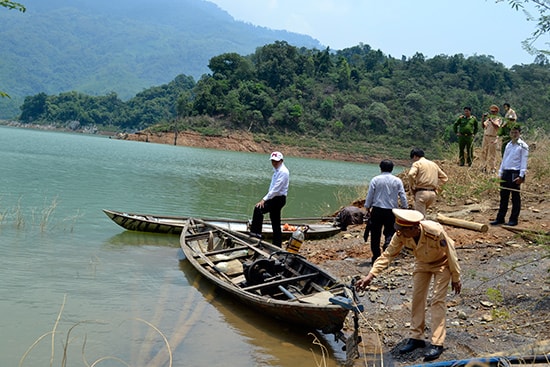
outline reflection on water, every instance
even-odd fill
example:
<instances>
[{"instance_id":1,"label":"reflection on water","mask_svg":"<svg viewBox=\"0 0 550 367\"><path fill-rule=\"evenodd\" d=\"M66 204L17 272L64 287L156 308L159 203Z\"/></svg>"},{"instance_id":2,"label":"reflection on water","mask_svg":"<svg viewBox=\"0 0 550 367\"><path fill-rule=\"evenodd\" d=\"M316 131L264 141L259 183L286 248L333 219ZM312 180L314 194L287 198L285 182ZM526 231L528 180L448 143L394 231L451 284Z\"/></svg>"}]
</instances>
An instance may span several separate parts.
<instances>
[{"instance_id":1,"label":"reflection on water","mask_svg":"<svg viewBox=\"0 0 550 367\"><path fill-rule=\"evenodd\" d=\"M260 365L279 366L289 366L314 365L314 359L321 360L322 354L320 347L313 343L316 337L325 345L329 354L326 366L336 365L334 359L342 364L345 360L345 353L341 351L342 343L332 342L332 336L324 335L314 330L306 330L287 325L278 320L269 318L244 305L229 295L216 289L214 285L203 278L193 267L189 262L183 259L180 263L180 267L188 282L196 288L204 298L222 314L223 320L242 336L259 352L256 362Z\"/></svg>"},{"instance_id":2,"label":"reflection on water","mask_svg":"<svg viewBox=\"0 0 550 367\"><path fill-rule=\"evenodd\" d=\"M179 235L175 234L163 234L129 231L123 231L108 239L106 243L114 247L125 246L147 246L170 247L179 248Z\"/></svg>"}]
</instances>

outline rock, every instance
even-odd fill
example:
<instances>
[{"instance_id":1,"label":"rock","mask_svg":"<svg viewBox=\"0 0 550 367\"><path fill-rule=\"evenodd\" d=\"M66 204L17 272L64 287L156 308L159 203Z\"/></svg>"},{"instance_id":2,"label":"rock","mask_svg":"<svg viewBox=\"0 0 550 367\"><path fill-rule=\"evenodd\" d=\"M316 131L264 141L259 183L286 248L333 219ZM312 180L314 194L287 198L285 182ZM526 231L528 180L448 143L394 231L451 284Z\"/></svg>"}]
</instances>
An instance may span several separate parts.
<instances>
[{"instance_id":1,"label":"rock","mask_svg":"<svg viewBox=\"0 0 550 367\"><path fill-rule=\"evenodd\" d=\"M493 316L490 314L484 314L483 316L482 314L481 320L485 322L492 322L493 320Z\"/></svg>"},{"instance_id":2,"label":"rock","mask_svg":"<svg viewBox=\"0 0 550 367\"><path fill-rule=\"evenodd\" d=\"M459 319L463 320L467 320L467 314L463 311L458 311L457 316Z\"/></svg>"},{"instance_id":3,"label":"rock","mask_svg":"<svg viewBox=\"0 0 550 367\"><path fill-rule=\"evenodd\" d=\"M480 301L481 305L485 307L490 308L494 306L495 305L491 302L487 301Z\"/></svg>"}]
</instances>

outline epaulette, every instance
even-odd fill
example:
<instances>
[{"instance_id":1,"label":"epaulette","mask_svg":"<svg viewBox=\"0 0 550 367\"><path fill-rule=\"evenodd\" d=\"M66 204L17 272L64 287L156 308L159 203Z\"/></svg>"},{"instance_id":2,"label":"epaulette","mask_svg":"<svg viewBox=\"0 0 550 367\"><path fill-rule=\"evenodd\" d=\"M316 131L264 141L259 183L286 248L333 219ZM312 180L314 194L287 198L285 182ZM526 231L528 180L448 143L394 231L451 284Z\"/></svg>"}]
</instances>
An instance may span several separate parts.
<instances>
[{"instance_id":1,"label":"epaulette","mask_svg":"<svg viewBox=\"0 0 550 367\"><path fill-rule=\"evenodd\" d=\"M430 239L436 241L439 239L442 231L442 227L441 224L433 221L427 220L421 222L422 228L425 236Z\"/></svg>"},{"instance_id":2,"label":"epaulette","mask_svg":"<svg viewBox=\"0 0 550 367\"><path fill-rule=\"evenodd\" d=\"M529 151L529 147L524 141L520 141L519 144L522 148L528 151Z\"/></svg>"}]
</instances>

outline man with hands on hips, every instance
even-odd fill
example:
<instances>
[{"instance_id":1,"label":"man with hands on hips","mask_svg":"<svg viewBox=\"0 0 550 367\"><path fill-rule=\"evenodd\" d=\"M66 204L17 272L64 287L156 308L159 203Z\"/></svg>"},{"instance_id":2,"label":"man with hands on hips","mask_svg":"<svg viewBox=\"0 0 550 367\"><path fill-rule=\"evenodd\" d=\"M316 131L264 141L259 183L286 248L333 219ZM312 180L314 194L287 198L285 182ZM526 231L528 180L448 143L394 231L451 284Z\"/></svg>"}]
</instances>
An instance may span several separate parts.
<instances>
[{"instance_id":1,"label":"man with hands on hips","mask_svg":"<svg viewBox=\"0 0 550 367\"><path fill-rule=\"evenodd\" d=\"M396 233L393 237L388 247L375 262L370 272L356 283L356 288L363 291L390 263L401 251L403 247L411 248L415 259L415 266L413 274L413 289L411 319L411 337L399 351L402 354L411 352L416 349L427 346L424 340L425 318L425 311L430 285L433 278L433 294L431 302L431 326L432 334L430 347L425 350L424 361L436 360L441 355L446 335L446 304L445 300L450 282L452 290L457 294L461 293L460 268L454 242L447 234L439 223L424 219L424 215L417 210L393 209Z\"/></svg>"}]
</instances>

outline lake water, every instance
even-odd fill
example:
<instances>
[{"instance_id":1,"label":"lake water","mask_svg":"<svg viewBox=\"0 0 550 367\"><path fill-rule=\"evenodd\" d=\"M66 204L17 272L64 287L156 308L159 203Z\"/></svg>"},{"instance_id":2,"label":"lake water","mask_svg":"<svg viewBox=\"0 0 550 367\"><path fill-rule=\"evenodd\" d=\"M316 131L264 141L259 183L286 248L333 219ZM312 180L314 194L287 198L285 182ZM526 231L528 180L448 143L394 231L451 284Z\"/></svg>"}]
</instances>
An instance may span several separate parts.
<instances>
[{"instance_id":1,"label":"lake water","mask_svg":"<svg viewBox=\"0 0 550 367\"><path fill-rule=\"evenodd\" d=\"M0 127L0 360L2 366L17 366L23 357L23 366L60 365L65 351L68 366L87 365L100 360L99 366L168 366L171 358L173 366L277 366L316 365L311 350L319 351L307 331L290 330L247 309L225 295L217 293L183 260L177 236L148 234L125 231L101 213L104 208L130 212L249 219L254 205L267 191L272 172L268 155L221 151L124 141L94 136ZM365 191L369 179L378 173L378 167L372 165L286 157L285 162L291 173L291 185L283 217L328 216ZM337 353L329 359L328 366L338 365L343 353Z\"/></svg>"}]
</instances>

